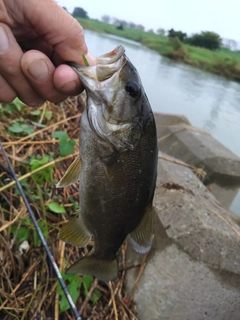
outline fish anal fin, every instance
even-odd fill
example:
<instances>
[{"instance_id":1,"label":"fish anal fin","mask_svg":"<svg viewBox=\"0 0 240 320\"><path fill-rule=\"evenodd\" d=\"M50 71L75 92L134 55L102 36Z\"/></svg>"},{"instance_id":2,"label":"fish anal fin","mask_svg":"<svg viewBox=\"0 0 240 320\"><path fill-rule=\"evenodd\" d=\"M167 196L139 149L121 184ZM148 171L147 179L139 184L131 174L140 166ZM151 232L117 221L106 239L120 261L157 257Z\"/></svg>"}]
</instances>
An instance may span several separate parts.
<instances>
[{"instance_id":1,"label":"fish anal fin","mask_svg":"<svg viewBox=\"0 0 240 320\"><path fill-rule=\"evenodd\" d=\"M136 227L130 234L130 239L133 247L135 251L136 251L143 254L149 251L151 247L152 243L153 235L153 216L154 210L152 206L148 206L145 210L144 214L142 218Z\"/></svg>"},{"instance_id":2,"label":"fish anal fin","mask_svg":"<svg viewBox=\"0 0 240 320\"><path fill-rule=\"evenodd\" d=\"M112 260L106 260L97 258L95 255L90 252L89 254L84 257L73 264L66 272L66 274L89 274L95 277L100 280L105 281L110 281L116 279L118 275L118 265L116 259Z\"/></svg>"},{"instance_id":3,"label":"fish anal fin","mask_svg":"<svg viewBox=\"0 0 240 320\"><path fill-rule=\"evenodd\" d=\"M81 159L80 154L72 163L67 170L62 178L56 185L57 188L60 188L68 186L73 184L79 181L81 169Z\"/></svg>"},{"instance_id":4,"label":"fish anal fin","mask_svg":"<svg viewBox=\"0 0 240 320\"><path fill-rule=\"evenodd\" d=\"M59 233L59 238L63 241L71 244L78 247L85 247L89 242L91 238L91 235L85 226L82 217L80 216L74 215L76 216L71 217L67 223L63 225Z\"/></svg>"}]
</instances>

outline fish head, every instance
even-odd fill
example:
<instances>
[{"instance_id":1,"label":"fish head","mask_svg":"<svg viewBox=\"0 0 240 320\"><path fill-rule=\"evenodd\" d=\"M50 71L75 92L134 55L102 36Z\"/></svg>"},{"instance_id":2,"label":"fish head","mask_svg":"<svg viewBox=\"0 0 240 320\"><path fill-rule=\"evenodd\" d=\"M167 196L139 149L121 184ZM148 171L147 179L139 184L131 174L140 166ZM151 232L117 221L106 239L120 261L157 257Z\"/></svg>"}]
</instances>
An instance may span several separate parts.
<instances>
[{"instance_id":1,"label":"fish head","mask_svg":"<svg viewBox=\"0 0 240 320\"><path fill-rule=\"evenodd\" d=\"M81 66L75 63L71 63L71 65L77 73L87 93L87 110L89 122L92 129L102 138L109 141L119 149L133 149L136 144L139 140L141 133L142 125L146 116L151 109L142 85L140 77L136 69L125 54L125 48L120 45L111 52L97 58L97 65L93 66Z\"/></svg>"}]
</instances>

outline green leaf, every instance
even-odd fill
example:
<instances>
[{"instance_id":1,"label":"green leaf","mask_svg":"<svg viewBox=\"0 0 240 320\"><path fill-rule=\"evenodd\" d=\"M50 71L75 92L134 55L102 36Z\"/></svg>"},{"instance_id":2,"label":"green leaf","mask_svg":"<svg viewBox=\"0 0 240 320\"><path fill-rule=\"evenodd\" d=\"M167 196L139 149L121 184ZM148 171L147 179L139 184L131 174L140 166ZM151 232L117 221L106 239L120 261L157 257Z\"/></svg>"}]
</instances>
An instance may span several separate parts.
<instances>
[{"instance_id":1,"label":"green leaf","mask_svg":"<svg viewBox=\"0 0 240 320\"><path fill-rule=\"evenodd\" d=\"M43 184L45 180L46 182L48 181L52 182L53 178L52 173L53 165L50 166L45 168L44 168L38 172L33 174L33 176L36 182L40 184ZM32 158L30 161L30 170L33 171L39 168L48 163L50 159L48 155L45 155L41 158Z\"/></svg>"},{"instance_id":2,"label":"green leaf","mask_svg":"<svg viewBox=\"0 0 240 320\"><path fill-rule=\"evenodd\" d=\"M12 126L8 127L8 130L14 133L20 133L24 131L22 127L22 124L18 122L15 122Z\"/></svg>"},{"instance_id":3,"label":"green leaf","mask_svg":"<svg viewBox=\"0 0 240 320\"><path fill-rule=\"evenodd\" d=\"M52 133L52 137L56 139L63 140L67 140L68 138L68 134L66 132L62 131L54 131L56 132Z\"/></svg>"},{"instance_id":4,"label":"green leaf","mask_svg":"<svg viewBox=\"0 0 240 320\"><path fill-rule=\"evenodd\" d=\"M38 222L38 224L44 236L47 236L48 232L47 222L44 220L42 220Z\"/></svg>"},{"instance_id":5,"label":"green leaf","mask_svg":"<svg viewBox=\"0 0 240 320\"><path fill-rule=\"evenodd\" d=\"M83 278L84 295L87 296L88 293L94 281L92 276L88 275L84 275ZM94 302L93 303L97 301L101 298L102 295L100 291L96 288L95 288L91 296L90 301Z\"/></svg>"},{"instance_id":6,"label":"green leaf","mask_svg":"<svg viewBox=\"0 0 240 320\"><path fill-rule=\"evenodd\" d=\"M22 124L23 132L27 134L28 135L32 134L33 132L34 134L34 129L30 126L26 124Z\"/></svg>"},{"instance_id":7,"label":"green leaf","mask_svg":"<svg viewBox=\"0 0 240 320\"><path fill-rule=\"evenodd\" d=\"M25 226L32 226L32 220L30 218L26 218L23 223L24 223Z\"/></svg>"},{"instance_id":8,"label":"green leaf","mask_svg":"<svg viewBox=\"0 0 240 320\"><path fill-rule=\"evenodd\" d=\"M30 161L31 171L32 171L42 166L47 163L48 163L49 159L49 156L47 155L45 155L41 158L32 158Z\"/></svg>"},{"instance_id":9,"label":"green leaf","mask_svg":"<svg viewBox=\"0 0 240 320\"><path fill-rule=\"evenodd\" d=\"M90 275L84 275L83 278L83 284L86 290L87 290L88 292L91 287L93 283L93 281L94 281L92 276Z\"/></svg>"},{"instance_id":10,"label":"green leaf","mask_svg":"<svg viewBox=\"0 0 240 320\"><path fill-rule=\"evenodd\" d=\"M17 98L13 101L14 102L4 104L4 107L2 111L5 113L12 114L17 110L21 112L22 111L22 107L26 106L25 105L24 103ZM1 106L0 109L1 111Z\"/></svg>"},{"instance_id":11,"label":"green leaf","mask_svg":"<svg viewBox=\"0 0 240 320\"><path fill-rule=\"evenodd\" d=\"M23 226L21 226L18 230L18 232L17 230L17 226L12 226L11 229L11 231L16 238L17 241L22 242L28 239L29 239L30 235L30 230L27 228ZM14 234L17 232L17 234L17 235Z\"/></svg>"},{"instance_id":12,"label":"green leaf","mask_svg":"<svg viewBox=\"0 0 240 320\"><path fill-rule=\"evenodd\" d=\"M45 155L41 158L32 158L30 161L31 171L35 171L34 170L39 168L48 163L49 161L50 160L48 155Z\"/></svg>"},{"instance_id":13,"label":"green leaf","mask_svg":"<svg viewBox=\"0 0 240 320\"><path fill-rule=\"evenodd\" d=\"M32 121L31 123L35 126L41 128L45 128L46 126L46 125L36 122Z\"/></svg>"},{"instance_id":14,"label":"green leaf","mask_svg":"<svg viewBox=\"0 0 240 320\"><path fill-rule=\"evenodd\" d=\"M95 288L91 296L90 301L92 301L94 303L96 302L101 298L102 294L100 290L96 288Z\"/></svg>"},{"instance_id":15,"label":"green leaf","mask_svg":"<svg viewBox=\"0 0 240 320\"><path fill-rule=\"evenodd\" d=\"M8 127L8 130L14 133L24 133L29 135L30 134L34 132L33 128L28 125L24 123L14 122L12 126Z\"/></svg>"},{"instance_id":16,"label":"green leaf","mask_svg":"<svg viewBox=\"0 0 240 320\"><path fill-rule=\"evenodd\" d=\"M17 110L16 109L14 105L10 103L11 104L6 104L4 107L3 111L9 114L15 113L13 112Z\"/></svg>"},{"instance_id":17,"label":"green leaf","mask_svg":"<svg viewBox=\"0 0 240 320\"><path fill-rule=\"evenodd\" d=\"M76 277L76 275L73 275L72 279L69 284L68 288L73 300L74 300L75 303L77 299L79 297L80 293L79 289L82 283L82 279L80 277Z\"/></svg>"},{"instance_id":18,"label":"green leaf","mask_svg":"<svg viewBox=\"0 0 240 320\"><path fill-rule=\"evenodd\" d=\"M46 110L44 115L47 120L50 120L52 117L52 111Z\"/></svg>"},{"instance_id":19,"label":"green leaf","mask_svg":"<svg viewBox=\"0 0 240 320\"><path fill-rule=\"evenodd\" d=\"M74 200L73 203L73 210L75 211L79 210L79 202L78 202Z\"/></svg>"},{"instance_id":20,"label":"green leaf","mask_svg":"<svg viewBox=\"0 0 240 320\"><path fill-rule=\"evenodd\" d=\"M62 157L70 155L72 153L73 153L74 148L75 144L75 140L71 139L70 140L66 141L68 140L60 140L59 146L60 152L60 154Z\"/></svg>"},{"instance_id":21,"label":"green leaf","mask_svg":"<svg viewBox=\"0 0 240 320\"><path fill-rule=\"evenodd\" d=\"M83 278L84 296L85 295L86 297L88 293L90 288L91 288L91 286L93 282L94 281L92 276L88 275L84 275Z\"/></svg>"},{"instance_id":22,"label":"green leaf","mask_svg":"<svg viewBox=\"0 0 240 320\"><path fill-rule=\"evenodd\" d=\"M65 293L60 294L58 293L60 296L59 304L60 310L61 313L69 309L70 307L67 299L64 294Z\"/></svg>"},{"instance_id":23,"label":"green leaf","mask_svg":"<svg viewBox=\"0 0 240 320\"><path fill-rule=\"evenodd\" d=\"M74 274L75 275L66 275L65 272L61 272L63 279L68 282L68 285L67 286L70 294L74 302L75 303L78 298L80 294L80 289L82 282L82 278ZM63 312L69 309L70 307L68 302L59 283L59 281L57 285L57 289L56 291L58 295L59 293L61 300L60 298L59 304L60 308L60 312Z\"/></svg>"},{"instance_id":24,"label":"green leaf","mask_svg":"<svg viewBox=\"0 0 240 320\"><path fill-rule=\"evenodd\" d=\"M22 107L25 105L19 98L15 98L13 102L11 103L14 104L18 111L21 111Z\"/></svg>"},{"instance_id":25,"label":"green leaf","mask_svg":"<svg viewBox=\"0 0 240 320\"><path fill-rule=\"evenodd\" d=\"M41 113L41 111L39 110L34 110L29 113L34 116L39 116Z\"/></svg>"},{"instance_id":26,"label":"green leaf","mask_svg":"<svg viewBox=\"0 0 240 320\"><path fill-rule=\"evenodd\" d=\"M66 211L63 205L60 204L53 201L52 201L48 204L48 208L52 211L56 213L61 213L59 214L64 213L62 214L66 213Z\"/></svg>"}]
</instances>

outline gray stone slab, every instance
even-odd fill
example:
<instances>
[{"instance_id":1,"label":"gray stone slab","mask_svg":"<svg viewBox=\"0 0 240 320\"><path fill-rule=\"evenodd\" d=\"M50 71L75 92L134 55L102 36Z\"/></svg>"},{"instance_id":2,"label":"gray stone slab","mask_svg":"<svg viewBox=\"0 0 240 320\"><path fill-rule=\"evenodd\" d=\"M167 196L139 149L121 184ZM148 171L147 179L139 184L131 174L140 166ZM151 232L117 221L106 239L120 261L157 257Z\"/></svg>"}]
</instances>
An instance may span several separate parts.
<instances>
[{"instance_id":1,"label":"gray stone slab","mask_svg":"<svg viewBox=\"0 0 240 320\"><path fill-rule=\"evenodd\" d=\"M140 279L135 295L135 299L139 319L160 320L239 320L240 310L239 298L240 294L240 228L232 219L230 214L226 211L190 169L172 162L159 159L157 186L154 201L156 212L154 227L155 239L144 271ZM134 268L127 271L127 292L130 294L138 272L138 268ZM127 256L127 267L140 262L143 257L133 252L129 245Z\"/></svg>"},{"instance_id":2,"label":"gray stone slab","mask_svg":"<svg viewBox=\"0 0 240 320\"><path fill-rule=\"evenodd\" d=\"M189 121L185 116L181 115L172 114L158 113L154 113L157 129L157 133L158 137L162 137L163 136L169 132L168 129L169 126L180 124L182 123L183 124L191 125Z\"/></svg>"},{"instance_id":3,"label":"gray stone slab","mask_svg":"<svg viewBox=\"0 0 240 320\"><path fill-rule=\"evenodd\" d=\"M240 158L216 140L208 133L203 130L182 123L182 124L168 126L164 136L158 136L159 140L159 150L182 160L191 165L202 168L206 171L207 175L204 181L204 185L209 185L213 194L217 197L227 209L230 205L238 192L240 185Z\"/></svg>"}]
</instances>

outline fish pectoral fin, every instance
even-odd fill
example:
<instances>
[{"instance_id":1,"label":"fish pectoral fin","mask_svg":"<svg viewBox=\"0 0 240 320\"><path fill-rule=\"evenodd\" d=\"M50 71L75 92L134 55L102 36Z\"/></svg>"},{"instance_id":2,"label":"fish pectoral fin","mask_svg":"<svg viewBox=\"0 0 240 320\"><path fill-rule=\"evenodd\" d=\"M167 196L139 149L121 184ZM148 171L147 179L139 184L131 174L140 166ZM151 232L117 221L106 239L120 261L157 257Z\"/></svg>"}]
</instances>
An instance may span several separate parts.
<instances>
[{"instance_id":1,"label":"fish pectoral fin","mask_svg":"<svg viewBox=\"0 0 240 320\"><path fill-rule=\"evenodd\" d=\"M110 182L115 178L119 176L122 179L124 179L125 175L122 162L119 155L115 152L113 152L110 156L106 157L102 157L100 158L102 162L105 172L107 177Z\"/></svg>"},{"instance_id":2,"label":"fish pectoral fin","mask_svg":"<svg viewBox=\"0 0 240 320\"><path fill-rule=\"evenodd\" d=\"M89 242L91 238L91 235L85 226L83 220L81 216L76 215L72 217L71 217L67 223L63 225L59 233L59 238L63 241L71 244L78 247L85 247Z\"/></svg>"},{"instance_id":3,"label":"fish pectoral fin","mask_svg":"<svg viewBox=\"0 0 240 320\"><path fill-rule=\"evenodd\" d=\"M118 275L118 265L116 259L112 260L109 260L99 259L94 255L95 254L90 252L90 253L81 259L76 262L68 269L67 268L66 274L89 274L95 277L100 280L105 281L110 281L116 279Z\"/></svg>"},{"instance_id":4,"label":"fish pectoral fin","mask_svg":"<svg viewBox=\"0 0 240 320\"><path fill-rule=\"evenodd\" d=\"M149 251L151 247L152 243L153 235L153 216L154 210L152 206L148 206L145 210L144 214L142 218L136 227L130 234L130 239L133 247L135 251L136 251L143 254Z\"/></svg>"},{"instance_id":5,"label":"fish pectoral fin","mask_svg":"<svg viewBox=\"0 0 240 320\"><path fill-rule=\"evenodd\" d=\"M72 163L67 170L62 178L56 185L57 188L60 188L68 186L79 181L81 169L81 164L82 160L80 154Z\"/></svg>"}]
</instances>

